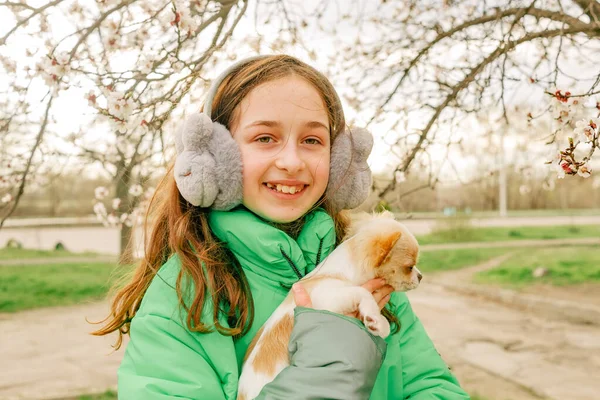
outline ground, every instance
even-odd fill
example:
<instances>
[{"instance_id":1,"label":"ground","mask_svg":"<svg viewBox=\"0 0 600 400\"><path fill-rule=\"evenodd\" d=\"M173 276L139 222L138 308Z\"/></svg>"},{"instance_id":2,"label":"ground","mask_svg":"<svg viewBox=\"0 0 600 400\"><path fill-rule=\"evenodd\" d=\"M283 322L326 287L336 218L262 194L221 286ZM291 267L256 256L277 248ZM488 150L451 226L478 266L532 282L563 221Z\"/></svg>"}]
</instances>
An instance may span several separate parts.
<instances>
[{"instance_id":1,"label":"ground","mask_svg":"<svg viewBox=\"0 0 600 400\"><path fill-rule=\"evenodd\" d=\"M469 280L473 274L493 267L503 261L501 256L471 268L428 274L419 288L409 293L412 305L439 351L468 392L484 400L548 399L593 400L600 391L600 381L591 375L600 369L600 319L595 323L581 324L562 319L559 313L541 313L534 309L524 309L479 295L455 289ZM85 320L98 321L107 315L107 302L94 302L75 306L46 308L12 314L0 314L0 352L2 359L0 370L0 399L57 399L74 398L83 393L99 393L116 386L116 371L124 350L113 352L110 346L117 337L95 337L88 334L96 327ZM577 290L547 286L535 286L524 290L550 301L566 298L571 306L583 305L600 310L600 284L578 285Z\"/></svg>"},{"instance_id":2,"label":"ground","mask_svg":"<svg viewBox=\"0 0 600 400\"><path fill-rule=\"evenodd\" d=\"M538 317L533 313L519 310L482 299L458 294L439 285L423 283L417 290L409 294L414 310L422 321L436 346L468 392L491 400L540 399L593 400L600 391L600 380L591 378L590 371L600 371L600 325L591 326L581 325ZM586 295L578 300L586 302Z\"/></svg>"}]
</instances>

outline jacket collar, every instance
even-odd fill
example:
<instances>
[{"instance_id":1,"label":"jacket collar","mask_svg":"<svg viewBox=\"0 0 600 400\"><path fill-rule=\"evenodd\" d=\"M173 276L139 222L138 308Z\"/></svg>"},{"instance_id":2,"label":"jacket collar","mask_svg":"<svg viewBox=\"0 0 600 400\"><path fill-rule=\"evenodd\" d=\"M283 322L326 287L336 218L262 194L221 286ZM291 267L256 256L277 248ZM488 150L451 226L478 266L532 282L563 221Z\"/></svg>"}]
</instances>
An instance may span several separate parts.
<instances>
[{"instance_id":1,"label":"jacket collar","mask_svg":"<svg viewBox=\"0 0 600 400\"><path fill-rule=\"evenodd\" d=\"M246 272L250 271L267 279L278 285L288 289L295 282L308 273L333 250L335 243L335 232L333 220L323 209L318 209L305 216L305 223L296 241L284 232L276 228L245 208L238 208L230 211L210 211L209 216L209 223L213 232L235 255Z\"/></svg>"}]
</instances>

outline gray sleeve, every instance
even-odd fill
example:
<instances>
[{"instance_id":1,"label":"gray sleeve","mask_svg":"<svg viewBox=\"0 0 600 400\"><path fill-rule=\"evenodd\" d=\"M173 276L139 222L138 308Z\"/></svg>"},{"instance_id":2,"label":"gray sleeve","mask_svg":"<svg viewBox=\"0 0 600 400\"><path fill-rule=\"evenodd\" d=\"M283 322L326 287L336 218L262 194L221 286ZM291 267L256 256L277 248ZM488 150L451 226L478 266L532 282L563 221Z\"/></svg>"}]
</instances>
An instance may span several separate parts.
<instances>
[{"instance_id":1,"label":"gray sleeve","mask_svg":"<svg viewBox=\"0 0 600 400\"><path fill-rule=\"evenodd\" d=\"M299 400L334 399L368 399L372 390L385 355L386 343L383 339L371 335L357 319L343 316L326 311L297 307L295 311L295 324L291 336L289 345L290 365L280 372L273 381L265 386L256 399L264 400L294 399Z\"/></svg>"}]
</instances>

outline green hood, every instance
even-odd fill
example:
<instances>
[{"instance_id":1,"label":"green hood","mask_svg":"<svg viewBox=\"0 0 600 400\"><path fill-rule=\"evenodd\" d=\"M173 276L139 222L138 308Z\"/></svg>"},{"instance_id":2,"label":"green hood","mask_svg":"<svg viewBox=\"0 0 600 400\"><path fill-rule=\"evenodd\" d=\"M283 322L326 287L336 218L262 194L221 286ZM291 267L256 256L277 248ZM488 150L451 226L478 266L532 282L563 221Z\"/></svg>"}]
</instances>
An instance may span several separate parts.
<instances>
[{"instance_id":1,"label":"green hood","mask_svg":"<svg viewBox=\"0 0 600 400\"><path fill-rule=\"evenodd\" d=\"M271 287L289 287L309 272L332 251L335 245L335 232L332 218L323 210L319 209L305 216L305 223L296 240L249 211L241 208L230 212L214 211L209 214L209 224L215 234L235 255L240 262L245 271L255 274L265 279Z\"/></svg>"},{"instance_id":2,"label":"green hood","mask_svg":"<svg viewBox=\"0 0 600 400\"><path fill-rule=\"evenodd\" d=\"M296 240L243 207L229 212L213 211L209 214L209 224L214 233L236 256L245 272L249 282L255 309L255 317L251 328L245 336L235 341L238 364L240 368L247 348L256 333L286 296L292 284L308 273L334 249L336 236L332 218L323 209L317 209L306 216L304 225Z\"/></svg>"}]
</instances>

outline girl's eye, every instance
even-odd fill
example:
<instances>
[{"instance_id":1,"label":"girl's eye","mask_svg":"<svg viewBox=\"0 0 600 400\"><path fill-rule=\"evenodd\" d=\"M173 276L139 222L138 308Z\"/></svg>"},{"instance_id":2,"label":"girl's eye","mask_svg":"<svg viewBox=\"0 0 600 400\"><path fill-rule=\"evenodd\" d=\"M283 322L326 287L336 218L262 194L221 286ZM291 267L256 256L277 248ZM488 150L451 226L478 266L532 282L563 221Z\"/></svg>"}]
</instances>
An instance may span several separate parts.
<instances>
[{"instance_id":1,"label":"girl's eye","mask_svg":"<svg viewBox=\"0 0 600 400\"><path fill-rule=\"evenodd\" d=\"M272 138L268 136L264 136L256 139L257 142L266 144L271 143L272 139Z\"/></svg>"},{"instance_id":2,"label":"girl's eye","mask_svg":"<svg viewBox=\"0 0 600 400\"><path fill-rule=\"evenodd\" d=\"M305 139L305 142L310 145L317 145L321 143L319 139L315 138L309 138Z\"/></svg>"}]
</instances>

